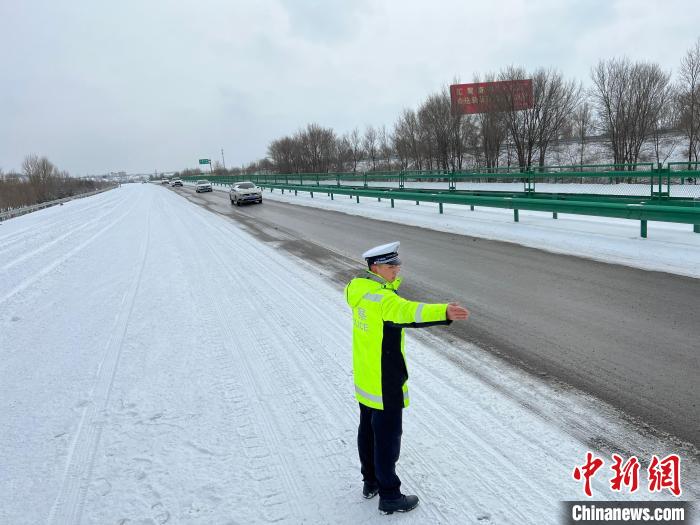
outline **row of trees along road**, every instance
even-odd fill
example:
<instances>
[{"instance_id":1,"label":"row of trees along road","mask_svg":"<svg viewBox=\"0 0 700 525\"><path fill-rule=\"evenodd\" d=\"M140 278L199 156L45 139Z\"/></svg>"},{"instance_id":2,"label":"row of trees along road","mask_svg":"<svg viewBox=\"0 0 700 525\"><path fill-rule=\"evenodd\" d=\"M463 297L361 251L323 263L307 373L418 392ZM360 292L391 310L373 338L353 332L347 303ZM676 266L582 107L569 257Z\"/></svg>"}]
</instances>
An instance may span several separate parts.
<instances>
[{"instance_id":1,"label":"row of trees along road","mask_svg":"<svg viewBox=\"0 0 700 525\"><path fill-rule=\"evenodd\" d=\"M108 186L108 183L70 177L68 173L60 170L50 161L45 157L32 154L24 158L21 173L12 172L5 174L0 169L0 211L38 204L96 190Z\"/></svg>"},{"instance_id":2,"label":"row of trees along road","mask_svg":"<svg viewBox=\"0 0 700 525\"><path fill-rule=\"evenodd\" d=\"M684 160L698 162L700 154L700 37L682 58L675 78L656 63L631 61L625 58L602 60L590 70L590 87L584 88L579 80L567 79L558 71L542 68L529 72L520 67L509 66L496 73L474 78L475 82L532 78L533 85L533 108L515 111L506 95L491 111L475 115L455 115L451 110L451 101L447 87L431 95L416 109L404 109L391 128L367 126L362 133L358 128L339 136L333 129L311 123L292 135L275 139L269 145L267 158L250 164L245 171L278 172L282 173L402 169L431 170L459 170L477 167L496 168L502 165L527 167L546 164L552 145L563 141L574 146L569 161L584 164L588 158L592 136L606 145L608 159L615 163L637 163L644 152L646 159L664 163L676 147L681 147Z\"/></svg>"}]
</instances>

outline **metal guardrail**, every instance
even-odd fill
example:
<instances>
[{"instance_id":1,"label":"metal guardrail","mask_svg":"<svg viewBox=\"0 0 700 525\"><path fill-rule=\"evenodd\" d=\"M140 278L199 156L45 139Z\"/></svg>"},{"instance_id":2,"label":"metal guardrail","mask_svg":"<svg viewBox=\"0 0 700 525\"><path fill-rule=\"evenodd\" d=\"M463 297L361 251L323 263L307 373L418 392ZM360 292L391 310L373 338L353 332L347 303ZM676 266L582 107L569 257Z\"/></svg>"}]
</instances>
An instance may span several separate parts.
<instances>
[{"instance_id":1,"label":"metal guardrail","mask_svg":"<svg viewBox=\"0 0 700 525\"><path fill-rule=\"evenodd\" d=\"M643 238L647 238L647 221L670 222L692 224L696 233L700 233L700 201L697 207L659 204L654 202L624 203L583 201L501 196L480 196L445 193L412 192L404 190L374 190L328 186L290 185L269 183L260 185L271 190L276 189L298 192L320 193L326 193L333 199L334 194L348 195L355 198L359 204L361 197L365 197L389 200L393 209L395 200L438 203L439 213L443 213L443 204L471 205L472 209L477 206L512 209L514 214L514 221L519 223L519 210L552 212L555 220L560 213L596 216L636 220L640 221L640 233Z\"/></svg>"},{"instance_id":2,"label":"metal guardrail","mask_svg":"<svg viewBox=\"0 0 700 525\"><path fill-rule=\"evenodd\" d=\"M518 210L549 211L556 219L558 213L590 215L641 220L641 237L647 237L647 221L672 222L693 224L695 233L700 233L700 163L668 163L666 167L652 163L552 166L526 168L514 167L458 172L439 171L401 171L397 172L260 174L241 176L217 176L210 179L214 184L228 185L244 180L251 180L263 187L286 190L327 193L332 198L335 193L361 197L388 198L393 205L394 200L412 200L438 203L441 214L444 204L464 204L513 209L515 222L519 221ZM192 181L202 177L183 177ZM430 183L433 187L419 187L425 183Z\"/></svg>"},{"instance_id":3,"label":"metal guardrail","mask_svg":"<svg viewBox=\"0 0 700 525\"><path fill-rule=\"evenodd\" d=\"M25 207L7 210L3 212L0 212L0 222L12 218L53 206L62 204L69 201L80 198L92 196L115 188L117 186L112 186L108 188L86 193L74 195L72 196Z\"/></svg>"},{"instance_id":4,"label":"metal guardrail","mask_svg":"<svg viewBox=\"0 0 700 525\"><path fill-rule=\"evenodd\" d=\"M411 188L433 184L429 189L438 190L504 191L508 192L519 191L530 193L609 195L636 197L669 198L679 197L689 199L700 198L700 163L675 162L664 166L651 163L621 164L535 166L525 169L516 166L454 172L441 170L425 171L365 172L352 173L340 172L315 173L259 174L244 176L213 176L212 181L218 180L223 183L231 183L243 180L252 180L257 183L329 185L360 187L366 188L384 186L388 187ZM197 177L186 177L193 180Z\"/></svg>"}]
</instances>

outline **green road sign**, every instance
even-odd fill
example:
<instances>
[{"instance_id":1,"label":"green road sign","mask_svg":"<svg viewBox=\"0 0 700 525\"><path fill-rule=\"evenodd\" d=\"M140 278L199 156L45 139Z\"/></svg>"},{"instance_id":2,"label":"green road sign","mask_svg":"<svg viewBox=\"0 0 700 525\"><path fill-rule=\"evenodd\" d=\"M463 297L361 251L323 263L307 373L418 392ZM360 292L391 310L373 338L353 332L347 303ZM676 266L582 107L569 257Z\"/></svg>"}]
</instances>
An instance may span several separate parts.
<instances>
[{"instance_id":1,"label":"green road sign","mask_svg":"<svg viewBox=\"0 0 700 525\"><path fill-rule=\"evenodd\" d=\"M200 165L211 164L211 160L209 159L199 159L199 163Z\"/></svg>"}]
</instances>

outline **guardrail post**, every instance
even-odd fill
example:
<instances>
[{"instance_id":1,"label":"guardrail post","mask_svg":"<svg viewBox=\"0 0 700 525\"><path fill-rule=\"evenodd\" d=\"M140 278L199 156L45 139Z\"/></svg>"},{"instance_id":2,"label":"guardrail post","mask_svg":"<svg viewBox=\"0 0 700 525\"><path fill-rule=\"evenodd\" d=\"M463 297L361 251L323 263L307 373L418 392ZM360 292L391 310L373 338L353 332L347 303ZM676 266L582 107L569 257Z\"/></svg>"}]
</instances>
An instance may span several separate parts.
<instances>
[{"instance_id":1,"label":"guardrail post","mask_svg":"<svg viewBox=\"0 0 700 525\"><path fill-rule=\"evenodd\" d=\"M381 197L378 197L378 202L381 202Z\"/></svg>"},{"instance_id":2,"label":"guardrail post","mask_svg":"<svg viewBox=\"0 0 700 525\"><path fill-rule=\"evenodd\" d=\"M366 188L368 187L367 178L367 174L365 171L363 174L363 184L364 188Z\"/></svg>"},{"instance_id":3,"label":"guardrail post","mask_svg":"<svg viewBox=\"0 0 700 525\"><path fill-rule=\"evenodd\" d=\"M470 210L473 211L474 211L474 205L470 205Z\"/></svg>"},{"instance_id":4,"label":"guardrail post","mask_svg":"<svg viewBox=\"0 0 700 525\"><path fill-rule=\"evenodd\" d=\"M394 208L394 200L392 197L391 202L391 208ZM700 228L700 224L699 226L696 227Z\"/></svg>"},{"instance_id":5,"label":"guardrail post","mask_svg":"<svg viewBox=\"0 0 700 525\"><path fill-rule=\"evenodd\" d=\"M443 214L443 203L439 203L439 213L442 214Z\"/></svg>"},{"instance_id":6,"label":"guardrail post","mask_svg":"<svg viewBox=\"0 0 700 525\"><path fill-rule=\"evenodd\" d=\"M295 188L294 193L295 191L295 196L297 196L297 191Z\"/></svg>"},{"instance_id":7,"label":"guardrail post","mask_svg":"<svg viewBox=\"0 0 700 525\"><path fill-rule=\"evenodd\" d=\"M334 200L334 195L331 191L330 196L331 200Z\"/></svg>"},{"instance_id":8,"label":"guardrail post","mask_svg":"<svg viewBox=\"0 0 700 525\"><path fill-rule=\"evenodd\" d=\"M419 201L416 201L416 205L419 205Z\"/></svg>"},{"instance_id":9,"label":"guardrail post","mask_svg":"<svg viewBox=\"0 0 700 525\"><path fill-rule=\"evenodd\" d=\"M359 203L359 195L356 195L356 203Z\"/></svg>"},{"instance_id":10,"label":"guardrail post","mask_svg":"<svg viewBox=\"0 0 700 525\"><path fill-rule=\"evenodd\" d=\"M313 198L313 191L311 191L310 194L311 198Z\"/></svg>"},{"instance_id":11,"label":"guardrail post","mask_svg":"<svg viewBox=\"0 0 700 525\"><path fill-rule=\"evenodd\" d=\"M558 214L557 212L553 212L553 219L558 219Z\"/></svg>"},{"instance_id":12,"label":"guardrail post","mask_svg":"<svg viewBox=\"0 0 700 525\"><path fill-rule=\"evenodd\" d=\"M700 224L695 224L693 229L694 233L700 233Z\"/></svg>"},{"instance_id":13,"label":"guardrail post","mask_svg":"<svg viewBox=\"0 0 700 525\"><path fill-rule=\"evenodd\" d=\"M641 220L641 237L643 238L647 238L647 220Z\"/></svg>"},{"instance_id":14,"label":"guardrail post","mask_svg":"<svg viewBox=\"0 0 700 525\"><path fill-rule=\"evenodd\" d=\"M514 209L514 222L519 222L519 211L518 209Z\"/></svg>"},{"instance_id":15,"label":"guardrail post","mask_svg":"<svg viewBox=\"0 0 700 525\"><path fill-rule=\"evenodd\" d=\"M283 187L281 190L282 195L284 195L285 190L284 189Z\"/></svg>"}]
</instances>

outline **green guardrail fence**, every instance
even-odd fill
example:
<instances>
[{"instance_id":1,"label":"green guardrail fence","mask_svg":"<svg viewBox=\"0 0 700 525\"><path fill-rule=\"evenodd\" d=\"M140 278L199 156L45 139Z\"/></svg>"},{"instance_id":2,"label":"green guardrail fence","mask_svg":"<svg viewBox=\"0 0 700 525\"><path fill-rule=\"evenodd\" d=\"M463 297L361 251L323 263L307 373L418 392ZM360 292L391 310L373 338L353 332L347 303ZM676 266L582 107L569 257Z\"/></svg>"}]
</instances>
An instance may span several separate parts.
<instances>
[{"instance_id":1,"label":"green guardrail fence","mask_svg":"<svg viewBox=\"0 0 700 525\"><path fill-rule=\"evenodd\" d=\"M265 188L299 192L326 193L332 200L335 194L348 195L359 201L360 197L388 199L393 207L396 200L437 203L441 214L445 204L478 206L513 209L515 222L519 222L519 210L542 211L551 212L555 219L562 213L640 220L642 237L647 238L647 221L670 222L692 224L694 232L700 233L700 162L673 162L664 166L651 163L554 166L533 167L528 170L514 167L500 168L498 172L490 170L478 170L457 172L437 171L409 171L348 173L342 172L275 174L256 174L244 176L213 176L208 179L214 184L226 186L248 179ZM183 180L193 181L203 178L183 176Z\"/></svg>"}]
</instances>

